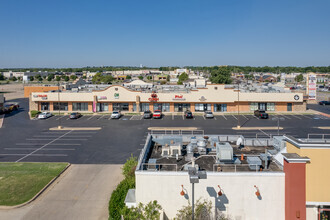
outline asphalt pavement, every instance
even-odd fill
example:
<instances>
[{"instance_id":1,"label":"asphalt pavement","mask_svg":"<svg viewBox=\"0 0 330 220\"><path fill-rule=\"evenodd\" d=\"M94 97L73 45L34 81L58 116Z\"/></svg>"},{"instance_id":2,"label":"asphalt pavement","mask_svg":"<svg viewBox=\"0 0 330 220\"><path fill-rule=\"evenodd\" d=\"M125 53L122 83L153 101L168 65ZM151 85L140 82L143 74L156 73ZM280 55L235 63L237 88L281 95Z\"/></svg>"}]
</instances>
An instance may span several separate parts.
<instances>
[{"instance_id":1,"label":"asphalt pavement","mask_svg":"<svg viewBox=\"0 0 330 220\"><path fill-rule=\"evenodd\" d=\"M272 127L277 126L277 121L272 118L281 117L280 126L284 128L279 134L287 134L297 137L307 137L308 134L330 134L329 130L322 130L317 127L330 126L330 118L320 115L314 115L298 114L300 115L286 114L270 115L270 119L259 119L251 115L220 115L216 116L212 119L207 119L202 116L196 116L192 119L186 119L180 115L167 115L160 119L143 119L141 115L124 116L119 119L111 119L110 114L102 115L85 115L80 118L75 120L71 120L66 116L54 116L45 120L30 120L28 116L28 99L17 100L22 108L18 111L5 116L3 126L0 130L0 161L41 162L68 162L78 164L123 164L131 154L138 156L144 144L148 131L148 127L196 127L201 130L204 130L205 134L241 134L247 137L264 136L276 134L277 130L264 130L264 129L252 131L236 130L231 129L239 124L243 127ZM48 129L59 125L73 127L100 127L103 129L96 131L51 131ZM330 107L326 106L324 110L327 111Z\"/></svg>"}]
</instances>

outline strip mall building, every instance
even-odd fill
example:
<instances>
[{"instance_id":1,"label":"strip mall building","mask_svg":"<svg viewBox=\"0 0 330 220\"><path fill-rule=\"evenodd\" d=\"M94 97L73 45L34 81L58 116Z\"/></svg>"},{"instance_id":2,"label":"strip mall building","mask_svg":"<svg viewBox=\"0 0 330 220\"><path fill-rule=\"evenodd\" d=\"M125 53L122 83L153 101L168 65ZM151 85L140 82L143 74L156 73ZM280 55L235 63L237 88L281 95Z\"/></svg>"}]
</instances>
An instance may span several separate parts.
<instances>
[{"instance_id":1,"label":"strip mall building","mask_svg":"<svg viewBox=\"0 0 330 220\"><path fill-rule=\"evenodd\" d=\"M206 111L219 112L236 112L238 109L242 112L252 112L258 109L269 111L279 111L283 112L290 111L302 111L306 110L306 103L303 99L303 93L268 93L246 92L236 90L232 88L228 88L224 85L211 84L207 84L204 88L167 91L163 90L154 93L150 91L135 90L117 85L110 86L103 90L71 92L72 91L54 92L32 92L30 96L30 110L49 111L60 111L101 112L111 112L116 110L120 110L124 112L141 112L147 110L161 110L164 112L182 112L189 109L193 112L202 112Z\"/></svg>"}]
</instances>

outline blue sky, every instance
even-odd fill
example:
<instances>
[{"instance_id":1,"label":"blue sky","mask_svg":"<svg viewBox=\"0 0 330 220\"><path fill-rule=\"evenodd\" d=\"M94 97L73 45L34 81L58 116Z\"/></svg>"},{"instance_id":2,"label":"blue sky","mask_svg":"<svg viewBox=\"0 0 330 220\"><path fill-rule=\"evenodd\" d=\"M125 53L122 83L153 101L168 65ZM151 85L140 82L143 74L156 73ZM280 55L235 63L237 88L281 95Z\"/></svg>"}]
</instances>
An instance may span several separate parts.
<instances>
[{"instance_id":1,"label":"blue sky","mask_svg":"<svg viewBox=\"0 0 330 220\"><path fill-rule=\"evenodd\" d=\"M62 67L105 66L138 66L142 64L146 66L225 65L278 66L307 66L311 65L318 66L330 65L330 0L324 0L203 0L113 0L58 0L54 1L36 0L0 0L0 68L23 67Z\"/></svg>"}]
</instances>

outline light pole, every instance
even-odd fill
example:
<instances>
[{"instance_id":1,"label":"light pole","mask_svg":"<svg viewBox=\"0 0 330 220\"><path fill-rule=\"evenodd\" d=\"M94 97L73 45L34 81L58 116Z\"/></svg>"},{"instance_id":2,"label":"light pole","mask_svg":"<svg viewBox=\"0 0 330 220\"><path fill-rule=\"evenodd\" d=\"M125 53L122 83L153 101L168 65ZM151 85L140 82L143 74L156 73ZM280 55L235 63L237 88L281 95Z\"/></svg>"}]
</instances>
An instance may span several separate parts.
<instances>
[{"instance_id":1,"label":"light pole","mask_svg":"<svg viewBox=\"0 0 330 220\"><path fill-rule=\"evenodd\" d=\"M277 119L277 124L278 130L277 135L279 135L279 122L280 120L283 121L285 120L285 118L277 116L278 117L273 117L272 120L276 121Z\"/></svg>"},{"instance_id":2,"label":"light pole","mask_svg":"<svg viewBox=\"0 0 330 220\"><path fill-rule=\"evenodd\" d=\"M193 166L188 168L188 171L190 182L192 185L192 220L194 220L194 185L195 183L199 183L199 179L206 179L207 177L206 171L197 171L197 169ZM192 164L194 165L194 161Z\"/></svg>"},{"instance_id":3,"label":"light pole","mask_svg":"<svg viewBox=\"0 0 330 220\"><path fill-rule=\"evenodd\" d=\"M238 112L237 110L238 114L237 116L239 117L237 118L238 120L237 128L239 129L240 127L240 123L239 120L240 119L239 115L240 117L239 112L239 106L240 108L239 103L239 97L240 87L239 89L240 82L241 81L237 80L238 89L237 93L238 91L237 95L238 93L238 103L237 101L238 108Z\"/></svg>"},{"instance_id":4,"label":"light pole","mask_svg":"<svg viewBox=\"0 0 330 220\"><path fill-rule=\"evenodd\" d=\"M58 122L59 121L58 129L62 129L61 123L60 110L60 84L58 81L58 104L59 118Z\"/></svg>"}]
</instances>

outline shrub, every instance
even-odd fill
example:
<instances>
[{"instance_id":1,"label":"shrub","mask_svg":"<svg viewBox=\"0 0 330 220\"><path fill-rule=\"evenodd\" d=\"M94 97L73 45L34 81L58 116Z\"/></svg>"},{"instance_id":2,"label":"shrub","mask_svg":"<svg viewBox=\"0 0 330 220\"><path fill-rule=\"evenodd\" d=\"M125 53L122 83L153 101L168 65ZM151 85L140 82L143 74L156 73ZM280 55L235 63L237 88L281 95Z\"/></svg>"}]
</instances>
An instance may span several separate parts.
<instances>
[{"instance_id":1,"label":"shrub","mask_svg":"<svg viewBox=\"0 0 330 220\"><path fill-rule=\"evenodd\" d=\"M128 158L122 169L122 174L126 177L124 178L135 177L135 169L137 165L137 158L132 155L131 155L129 159Z\"/></svg>"},{"instance_id":2,"label":"shrub","mask_svg":"<svg viewBox=\"0 0 330 220\"><path fill-rule=\"evenodd\" d=\"M198 220L207 220L211 219L211 213L212 205L211 201L207 201L205 200L201 202L200 198L195 204L194 215L195 219ZM192 219L192 208L191 204L187 204L189 205L183 207L182 209L178 210L175 220L188 220Z\"/></svg>"},{"instance_id":3,"label":"shrub","mask_svg":"<svg viewBox=\"0 0 330 220\"><path fill-rule=\"evenodd\" d=\"M129 189L134 188L135 188L135 178L133 177L129 177L131 178L126 178L122 181L121 181L117 187L112 193L109 204L109 219L113 220L117 220L121 219L121 211L125 206L124 200Z\"/></svg>"},{"instance_id":4,"label":"shrub","mask_svg":"<svg viewBox=\"0 0 330 220\"><path fill-rule=\"evenodd\" d=\"M30 111L30 113L32 118L36 117L39 113L40 113L42 112L35 110L34 110Z\"/></svg>"},{"instance_id":5,"label":"shrub","mask_svg":"<svg viewBox=\"0 0 330 220\"><path fill-rule=\"evenodd\" d=\"M144 220L156 220L160 219L160 210L163 208L156 202L158 201L151 201L153 202L150 202L146 205L141 204L143 203L139 203L138 207L134 208L136 207L129 208L125 206L122 210L121 213L121 214L125 220L137 219Z\"/></svg>"}]
</instances>

